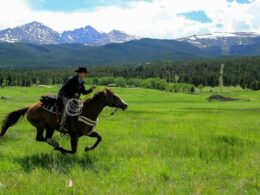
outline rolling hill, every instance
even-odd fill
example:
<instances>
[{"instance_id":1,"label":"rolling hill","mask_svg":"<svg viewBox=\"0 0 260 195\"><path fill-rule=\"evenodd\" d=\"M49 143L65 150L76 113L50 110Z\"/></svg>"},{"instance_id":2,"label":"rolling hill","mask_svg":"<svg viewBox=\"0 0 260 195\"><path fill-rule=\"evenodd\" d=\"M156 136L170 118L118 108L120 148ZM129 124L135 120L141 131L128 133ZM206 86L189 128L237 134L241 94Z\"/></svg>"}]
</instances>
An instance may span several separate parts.
<instances>
[{"instance_id":1,"label":"rolling hill","mask_svg":"<svg viewBox=\"0 0 260 195\"><path fill-rule=\"evenodd\" d=\"M140 39L119 44L109 44L102 46L96 47L80 44L38 45L23 43L0 43L0 67L19 66L21 67L26 66L71 66L76 64L97 65L116 65L146 62L157 61L175 61L213 56L216 54L210 50L207 51L196 47L188 43L183 43L173 40Z\"/></svg>"}]
</instances>

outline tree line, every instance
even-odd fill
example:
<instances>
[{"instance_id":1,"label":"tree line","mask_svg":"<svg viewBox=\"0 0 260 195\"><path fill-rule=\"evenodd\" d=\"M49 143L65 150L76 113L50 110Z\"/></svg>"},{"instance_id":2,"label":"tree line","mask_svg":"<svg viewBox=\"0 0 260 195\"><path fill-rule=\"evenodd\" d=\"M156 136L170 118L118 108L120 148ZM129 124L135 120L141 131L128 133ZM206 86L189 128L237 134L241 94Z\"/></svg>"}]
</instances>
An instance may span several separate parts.
<instances>
[{"instance_id":1,"label":"tree line","mask_svg":"<svg viewBox=\"0 0 260 195\"><path fill-rule=\"evenodd\" d=\"M235 86L239 85L243 88L260 89L260 57L231 58L227 58L217 59L197 60L182 62L166 62L144 63L137 66L112 67L108 68L104 67L95 67L93 72L93 76L112 76L116 77L120 76L126 78L153 78L157 77L165 80L170 83L188 83L193 84L196 86L202 85L205 86L218 86L220 77L221 66L224 64L223 72L221 73L223 85L226 86Z\"/></svg>"},{"instance_id":2,"label":"tree line","mask_svg":"<svg viewBox=\"0 0 260 195\"><path fill-rule=\"evenodd\" d=\"M212 87L220 85L228 86L235 86L239 85L243 88L248 88L256 90L260 89L260 57L247 57L245 58L229 58L200 60L181 62L160 62L148 63L150 62L129 66L103 66L91 67L89 68L90 72L89 77L93 83L100 84L109 84L113 83L122 86L130 85L131 86L154 88L167 88L165 84L170 84L175 87L178 83L184 83L196 86L212 86ZM52 69L25 70L17 69L0 69L0 86L20 86L45 85L62 84L72 75L75 68L57 69L52 68ZM158 87L156 83L161 83Z\"/></svg>"}]
</instances>

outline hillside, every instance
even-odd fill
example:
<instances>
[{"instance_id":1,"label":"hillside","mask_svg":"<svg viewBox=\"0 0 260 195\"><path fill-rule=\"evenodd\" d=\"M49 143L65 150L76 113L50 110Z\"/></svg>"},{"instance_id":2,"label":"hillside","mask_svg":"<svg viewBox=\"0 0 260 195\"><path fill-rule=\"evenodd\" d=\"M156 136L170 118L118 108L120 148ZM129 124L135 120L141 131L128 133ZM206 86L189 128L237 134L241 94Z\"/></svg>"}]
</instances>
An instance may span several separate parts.
<instances>
[{"instance_id":1,"label":"hillside","mask_svg":"<svg viewBox=\"0 0 260 195\"><path fill-rule=\"evenodd\" d=\"M177 41L170 40L142 39L140 40L131 41L119 44L112 44L96 47L79 44L42 45L37 45L21 43L0 43L0 66L3 67L12 66L16 67L31 66L71 66L76 64L99 65L115 65L156 61L170 61L191 59L209 56L213 55L202 49L195 47L188 43L181 43Z\"/></svg>"},{"instance_id":2,"label":"hillside","mask_svg":"<svg viewBox=\"0 0 260 195\"><path fill-rule=\"evenodd\" d=\"M260 56L260 38L254 38L254 42L248 45L245 44L241 45L230 45L227 52L223 52L222 46L215 45L201 48L194 45L188 42L173 40L143 39L130 41L122 43L114 43L101 46L88 46L84 44L59 44L39 45L24 43L6 43L4 42L0 43L0 67L53 67L51 66L60 67L64 67L82 64L90 66L97 65L119 65L130 64L149 63L157 61L184 61L193 59L210 58L225 56Z\"/></svg>"}]
</instances>

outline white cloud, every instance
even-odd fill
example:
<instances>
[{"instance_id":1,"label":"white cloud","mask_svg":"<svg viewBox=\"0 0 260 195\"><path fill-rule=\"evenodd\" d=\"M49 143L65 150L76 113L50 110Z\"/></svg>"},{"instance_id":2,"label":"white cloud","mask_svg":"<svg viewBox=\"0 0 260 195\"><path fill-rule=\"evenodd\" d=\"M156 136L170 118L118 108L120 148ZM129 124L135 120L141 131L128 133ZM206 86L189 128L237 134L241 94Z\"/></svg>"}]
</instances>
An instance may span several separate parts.
<instances>
[{"instance_id":1,"label":"white cloud","mask_svg":"<svg viewBox=\"0 0 260 195\"><path fill-rule=\"evenodd\" d=\"M87 25L91 25L99 30L108 31L115 29L122 30L128 33L143 37L164 38L173 38L208 32L223 31L254 31L260 33L260 12L260 0L256 0L250 4L241 4L234 2L230 3L225 0L212 1L204 0L185 0L181 1L173 0L155 0L151 3L145 2L131 2L127 8L112 6L100 7L90 11L84 11L68 13L64 12L36 11L30 8L26 0L8 0L1 4L0 11L0 29L12 27L33 21L38 21L43 23L58 31L69 30ZM190 20L178 15L180 13L192 11L203 10L213 22L209 23L202 23Z\"/></svg>"}]
</instances>

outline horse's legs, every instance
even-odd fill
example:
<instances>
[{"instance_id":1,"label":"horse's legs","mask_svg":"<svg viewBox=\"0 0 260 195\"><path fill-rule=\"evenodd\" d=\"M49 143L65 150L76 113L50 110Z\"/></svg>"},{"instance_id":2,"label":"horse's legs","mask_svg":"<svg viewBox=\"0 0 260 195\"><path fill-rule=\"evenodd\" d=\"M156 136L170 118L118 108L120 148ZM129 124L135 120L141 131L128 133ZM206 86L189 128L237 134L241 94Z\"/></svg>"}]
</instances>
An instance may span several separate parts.
<instances>
[{"instance_id":1,"label":"horse's legs","mask_svg":"<svg viewBox=\"0 0 260 195\"><path fill-rule=\"evenodd\" d=\"M55 148L58 147L59 147L58 141L57 143L56 141L52 139L52 137L54 133L54 129L53 129L46 124L46 142Z\"/></svg>"},{"instance_id":2,"label":"horse's legs","mask_svg":"<svg viewBox=\"0 0 260 195\"><path fill-rule=\"evenodd\" d=\"M95 131L93 131L88 135L86 136L92 137L96 137L97 139L97 141L91 146L86 147L85 150L85 151L89 151L95 149L98 145L102 139L102 136Z\"/></svg>"},{"instance_id":3,"label":"horse's legs","mask_svg":"<svg viewBox=\"0 0 260 195\"><path fill-rule=\"evenodd\" d=\"M37 127L36 141L39 141L46 142L46 140L43 135L44 131L44 127L38 126L40 127Z\"/></svg>"},{"instance_id":4,"label":"horse's legs","mask_svg":"<svg viewBox=\"0 0 260 195\"><path fill-rule=\"evenodd\" d=\"M59 147L59 144L54 140L52 138L54 132L55 131L51 128L46 124L45 125L43 124L37 124L39 125L35 125L37 130L36 139L36 141L45 142L46 142L52 146L55 147ZM44 136L44 131L46 127L46 139Z\"/></svg>"},{"instance_id":5,"label":"horse's legs","mask_svg":"<svg viewBox=\"0 0 260 195\"><path fill-rule=\"evenodd\" d=\"M70 136L71 142L71 149L73 150L67 150L61 147L57 147L53 149L60 151L62 154L70 153L71 154L75 154L77 152L78 138L79 138L78 135L72 135Z\"/></svg>"}]
</instances>

